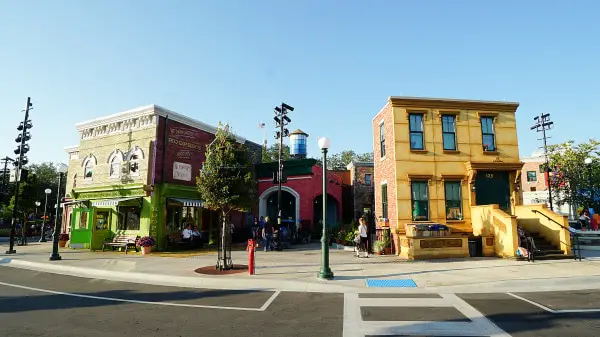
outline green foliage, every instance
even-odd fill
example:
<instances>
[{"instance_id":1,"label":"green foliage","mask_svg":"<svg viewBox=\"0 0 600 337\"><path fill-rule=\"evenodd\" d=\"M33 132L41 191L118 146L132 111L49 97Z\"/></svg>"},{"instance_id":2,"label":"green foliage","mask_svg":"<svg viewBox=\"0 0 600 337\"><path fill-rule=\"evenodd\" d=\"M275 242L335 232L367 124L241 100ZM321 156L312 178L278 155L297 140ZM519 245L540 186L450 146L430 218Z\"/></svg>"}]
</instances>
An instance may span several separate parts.
<instances>
[{"instance_id":1,"label":"green foliage","mask_svg":"<svg viewBox=\"0 0 600 337\"><path fill-rule=\"evenodd\" d=\"M364 162L373 162L373 152L358 154L352 150L345 150L343 151L332 155L328 155L327 161L328 169L333 170L346 170L348 165L353 161ZM322 165L321 159L317 159L318 165Z\"/></svg>"},{"instance_id":2,"label":"green foliage","mask_svg":"<svg viewBox=\"0 0 600 337\"><path fill-rule=\"evenodd\" d=\"M279 143L276 143L265 149L263 146L262 155L262 162L265 163L273 162L277 162L279 157ZM291 158L290 154L290 150L289 146L284 144L282 150L282 159L284 160L288 160Z\"/></svg>"},{"instance_id":3,"label":"green foliage","mask_svg":"<svg viewBox=\"0 0 600 337\"><path fill-rule=\"evenodd\" d=\"M592 207L598 210L600 205L597 201L592 200L592 194L595 194L594 199L599 197L600 189L600 152L599 150L600 142L592 139L588 142L577 144L571 141L560 144L549 146L549 161L550 167L558 169L559 173L550 179L553 192L553 200L555 204L560 205L569 204L573 206L581 206ZM592 158L592 164L585 164L586 158Z\"/></svg>"},{"instance_id":4,"label":"green foliage","mask_svg":"<svg viewBox=\"0 0 600 337\"><path fill-rule=\"evenodd\" d=\"M221 211L223 215L227 215L233 208L243 210L253 207L256 200L256 184L253 174L253 164L246 147L238 143L229 130L229 126L220 124L214 141L206 147L206 159L197 179L197 187L206 208Z\"/></svg>"}]
</instances>

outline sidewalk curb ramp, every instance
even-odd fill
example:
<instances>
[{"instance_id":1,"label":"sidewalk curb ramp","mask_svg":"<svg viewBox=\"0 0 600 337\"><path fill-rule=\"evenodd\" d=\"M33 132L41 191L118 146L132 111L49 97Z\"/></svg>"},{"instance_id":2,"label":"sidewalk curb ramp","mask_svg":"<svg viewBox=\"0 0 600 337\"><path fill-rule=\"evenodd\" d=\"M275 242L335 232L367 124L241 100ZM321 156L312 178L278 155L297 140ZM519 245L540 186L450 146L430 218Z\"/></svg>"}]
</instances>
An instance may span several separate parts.
<instances>
[{"instance_id":1,"label":"sidewalk curb ramp","mask_svg":"<svg viewBox=\"0 0 600 337\"><path fill-rule=\"evenodd\" d=\"M600 289L600 275L577 277L499 281L483 280L479 283L415 288L369 288L365 286L356 286L335 284L336 280L317 280L315 271L315 282L290 280L244 277L236 277L235 275L211 276L204 275L180 276L134 272L128 272L63 265L58 262L34 262L20 259L2 258L0 262L0 267L4 266L70 276L163 286L212 289L229 290L285 291L292 292L337 293L487 293L512 292L571 291L593 289Z\"/></svg>"}]
</instances>

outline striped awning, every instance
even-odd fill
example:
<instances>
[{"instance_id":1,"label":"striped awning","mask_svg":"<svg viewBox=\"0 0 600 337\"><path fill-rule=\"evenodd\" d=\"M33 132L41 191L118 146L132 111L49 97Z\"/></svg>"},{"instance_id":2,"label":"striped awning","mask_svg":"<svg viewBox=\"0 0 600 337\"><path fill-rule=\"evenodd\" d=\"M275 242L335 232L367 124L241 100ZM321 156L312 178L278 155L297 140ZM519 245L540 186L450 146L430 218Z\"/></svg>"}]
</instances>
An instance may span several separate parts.
<instances>
[{"instance_id":1,"label":"striped awning","mask_svg":"<svg viewBox=\"0 0 600 337\"><path fill-rule=\"evenodd\" d=\"M192 199L174 198L170 198L170 200L180 203L185 207L201 207L203 206L203 202L200 200Z\"/></svg>"},{"instance_id":2,"label":"striped awning","mask_svg":"<svg viewBox=\"0 0 600 337\"><path fill-rule=\"evenodd\" d=\"M126 201L137 199L141 198L139 197L130 197L128 198L120 198L108 199L92 201L91 205L94 207L107 207L116 206L120 203Z\"/></svg>"}]
</instances>

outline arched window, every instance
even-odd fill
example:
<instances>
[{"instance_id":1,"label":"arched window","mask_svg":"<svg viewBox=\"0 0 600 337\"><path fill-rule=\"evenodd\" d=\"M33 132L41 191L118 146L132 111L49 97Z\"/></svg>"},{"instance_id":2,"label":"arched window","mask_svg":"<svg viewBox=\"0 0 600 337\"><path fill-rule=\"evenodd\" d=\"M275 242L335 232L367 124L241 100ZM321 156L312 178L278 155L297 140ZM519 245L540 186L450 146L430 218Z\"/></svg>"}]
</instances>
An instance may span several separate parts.
<instances>
[{"instance_id":1,"label":"arched window","mask_svg":"<svg viewBox=\"0 0 600 337\"><path fill-rule=\"evenodd\" d=\"M91 154L83 161L84 175L84 180L92 180L93 176L93 170L97 163L96 158L92 155Z\"/></svg>"},{"instance_id":2,"label":"arched window","mask_svg":"<svg viewBox=\"0 0 600 337\"><path fill-rule=\"evenodd\" d=\"M129 162L129 174L132 176L139 176L141 167L140 169L141 160L144 159L144 154L142 150L137 146L135 147L129 151L127 158Z\"/></svg>"},{"instance_id":3,"label":"arched window","mask_svg":"<svg viewBox=\"0 0 600 337\"><path fill-rule=\"evenodd\" d=\"M119 178L121 173L121 164L123 160L123 153L119 150L115 150L109 157L108 163L109 165L109 177L112 178Z\"/></svg>"}]
</instances>

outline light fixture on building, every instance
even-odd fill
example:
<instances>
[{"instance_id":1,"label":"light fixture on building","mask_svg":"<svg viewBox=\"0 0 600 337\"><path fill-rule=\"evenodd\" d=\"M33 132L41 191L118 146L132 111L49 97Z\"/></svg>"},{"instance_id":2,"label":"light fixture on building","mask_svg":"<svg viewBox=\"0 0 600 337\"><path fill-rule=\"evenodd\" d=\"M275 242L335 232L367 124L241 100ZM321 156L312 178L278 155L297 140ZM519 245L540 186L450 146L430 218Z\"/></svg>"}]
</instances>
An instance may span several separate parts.
<instances>
[{"instance_id":1,"label":"light fixture on building","mask_svg":"<svg viewBox=\"0 0 600 337\"><path fill-rule=\"evenodd\" d=\"M472 184L471 189L472 192L476 192L476 188L475 184Z\"/></svg>"}]
</instances>

